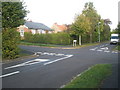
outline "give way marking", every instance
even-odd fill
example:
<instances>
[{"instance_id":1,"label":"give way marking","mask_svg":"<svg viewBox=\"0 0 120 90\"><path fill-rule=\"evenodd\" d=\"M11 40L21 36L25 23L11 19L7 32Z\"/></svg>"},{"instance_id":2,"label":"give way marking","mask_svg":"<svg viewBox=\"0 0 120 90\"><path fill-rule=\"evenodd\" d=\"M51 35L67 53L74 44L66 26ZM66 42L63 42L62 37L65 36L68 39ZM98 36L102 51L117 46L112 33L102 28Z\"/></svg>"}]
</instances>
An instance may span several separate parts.
<instances>
[{"instance_id":1,"label":"give way marking","mask_svg":"<svg viewBox=\"0 0 120 90\"><path fill-rule=\"evenodd\" d=\"M45 62L50 60L48 59L35 59L30 61L29 61L19 64L13 66L7 67L4 69L9 69L23 66L35 64L42 62ZM66 57L60 58L46 63L43 64L45 65L52 64L52 63L62 60L72 57L74 55L66 55ZM20 73L20 71L17 71L3 75L0 76L0 78L1 78L13 75Z\"/></svg>"},{"instance_id":2,"label":"give way marking","mask_svg":"<svg viewBox=\"0 0 120 90\"><path fill-rule=\"evenodd\" d=\"M35 64L42 62L49 61L49 59L35 59L30 61L29 61L19 64L8 67L4 68L7 69L9 69L18 67L30 65Z\"/></svg>"}]
</instances>

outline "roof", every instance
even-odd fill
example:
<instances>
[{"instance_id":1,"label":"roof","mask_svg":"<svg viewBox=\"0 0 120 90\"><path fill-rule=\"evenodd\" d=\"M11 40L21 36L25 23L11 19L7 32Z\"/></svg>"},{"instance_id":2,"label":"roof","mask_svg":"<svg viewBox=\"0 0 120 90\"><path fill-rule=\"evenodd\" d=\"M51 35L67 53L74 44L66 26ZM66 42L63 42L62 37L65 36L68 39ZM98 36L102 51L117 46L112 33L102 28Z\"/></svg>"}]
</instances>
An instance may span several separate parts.
<instances>
[{"instance_id":1,"label":"roof","mask_svg":"<svg viewBox=\"0 0 120 90\"><path fill-rule=\"evenodd\" d=\"M56 23L54 23L52 28L54 29L61 30L62 31L67 30L67 26L65 24L61 25L59 25Z\"/></svg>"},{"instance_id":2,"label":"roof","mask_svg":"<svg viewBox=\"0 0 120 90\"><path fill-rule=\"evenodd\" d=\"M31 29L38 29L49 30L53 30L51 29L45 25L41 23L34 22L30 21L26 21L25 23L25 27L26 26Z\"/></svg>"}]
</instances>

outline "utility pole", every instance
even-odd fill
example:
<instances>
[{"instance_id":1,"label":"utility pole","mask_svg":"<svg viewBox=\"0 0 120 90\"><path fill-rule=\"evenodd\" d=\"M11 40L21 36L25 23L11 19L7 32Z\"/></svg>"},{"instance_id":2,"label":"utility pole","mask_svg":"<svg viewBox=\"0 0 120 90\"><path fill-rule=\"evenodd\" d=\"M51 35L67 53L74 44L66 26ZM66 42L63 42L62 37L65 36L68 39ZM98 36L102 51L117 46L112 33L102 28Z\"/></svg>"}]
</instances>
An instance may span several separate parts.
<instances>
[{"instance_id":1,"label":"utility pole","mask_svg":"<svg viewBox=\"0 0 120 90\"><path fill-rule=\"evenodd\" d=\"M99 36L98 37L100 43L100 23L102 22L99 22L98 25L98 32Z\"/></svg>"}]
</instances>

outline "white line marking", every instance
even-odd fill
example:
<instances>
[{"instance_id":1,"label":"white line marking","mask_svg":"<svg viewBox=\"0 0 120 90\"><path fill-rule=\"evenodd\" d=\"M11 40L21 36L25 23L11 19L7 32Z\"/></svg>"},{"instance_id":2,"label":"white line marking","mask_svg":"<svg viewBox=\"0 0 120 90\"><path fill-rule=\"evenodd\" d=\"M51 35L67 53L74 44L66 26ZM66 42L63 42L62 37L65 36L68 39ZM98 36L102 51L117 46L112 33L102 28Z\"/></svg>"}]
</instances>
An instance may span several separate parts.
<instances>
[{"instance_id":1,"label":"white line marking","mask_svg":"<svg viewBox=\"0 0 120 90\"><path fill-rule=\"evenodd\" d=\"M54 53L42 52L36 52L35 55L49 55L54 56L52 55L59 56L64 56L66 55L62 54L57 53L59 54Z\"/></svg>"},{"instance_id":2,"label":"white line marking","mask_svg":"<svg viewBox=\"0 0 120 90\"><path fill-rule=\"evenodd\" d=\"M19 71L15 71L17 72L8 73L10 74L1 75L0 78L6 77L12 75L13 75L21 72Z\"/></svg>"},{"instance_id":3,"label":"white line marking","mask_svg":"<svg viewBox=\"0 0 120 90\"><path fill-rule=\"evenodd\" d=\"M56 56L64 56L64 54L56 54Z\"/></svg>"},{"instance_id":4,"label":"white line marking","mask_svg":"<svg viewBox=\"0 0 120 90\"><path fill-rule=\"evenodd\" d=\"M7 69L9 69L18 67L23 66L35 64L42 62L49 61L49 59L35 59L33 60L32 60L19 64L8 67L4 68Z\"/></svg>"},{"instance_id":5,"label":"white line marking","mask_svg":"<svg viewBox=\"0 0 120 90\"><path fill-rule=\"evenodd\" d=\"M69 58L73 56L74 55L69 55L69 56L58 59L56 59L56 60L45 63L43 64L46 65L47 65L61 60Z\"/></svg>"},{"instance_id":6,"label":"white line marking","mask_svg":"<svg viewBox=\"0 0 120 90\"><path fill-rule=\"evenodd\" d=\"M94 47L96 48L88 49L94 51L95 50L99 47Z\"/></svg>"},{"instance_id":7,"label":"white line marking","mask_svg":"<svg viewBox=\"0 0 120 90\"><path fill-rule=\"evenodd\" d=\"M68 56L66 57L70 56L70 54L67 54L63 56Z\"/></svg>"},{"instance_id":8,"label":"white line marking","mask_svg":"<svg viewBox=\"0 0 120 90\"><path fill-rule=\"evenodd\" d=\"M119 52L112 51L112 53L117 53Z\"/></svg>"},{"instance_id":9,"label":"white line marking","mask_svg":"<svg viewBox=\"0 0 120 90\"><path fill-rule=\"evenodd\" d=\"M88 49L94 51L96 50L94 49Z\"/></svg>"},{"instance_id":10,"label":"white line marking","mask_svg":"<svg viewBox=\"0 0 120 90\"><path fill-rule=\"evenodd\" d=\"M45 55L49 55L49 53L45 52L41 54Z\"/></svg>"},{"instance_id":11,"label":"white line marking","mask_svg":"<svg viewBox=\"0 0 120 90\"><path fill-rule=\"evenodd\" d=\"M99 48L101 49L108 50L108 47L103 47L105 48Z\"/></svg>"},{"instance_id":12,"label":"white line marking","mask_svg":"<svg viewBox=\"0 0 120 90\"><path fill-rule=\"evenodd\" d=\"M103 52L107 52L107 53L111 51L105 51Z\"/></svg>"},{"instance_id":13,"label":"white line marking","mask_svg":"<svg viewBox=\"0 0 120 90\"><path fill-rule=\"evenodd\" d=\"M99 49L99 50L96 51L103 51Z\"/></svg>"}]
</instances>

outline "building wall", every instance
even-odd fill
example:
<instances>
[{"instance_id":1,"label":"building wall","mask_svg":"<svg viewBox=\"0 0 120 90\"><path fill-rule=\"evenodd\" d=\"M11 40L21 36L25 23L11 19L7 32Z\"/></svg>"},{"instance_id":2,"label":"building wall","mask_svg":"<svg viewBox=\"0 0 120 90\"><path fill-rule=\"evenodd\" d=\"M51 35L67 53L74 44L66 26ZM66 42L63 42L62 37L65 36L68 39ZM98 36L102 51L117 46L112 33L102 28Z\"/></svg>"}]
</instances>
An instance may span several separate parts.
<instances>
[{"instance_id":1,"label":"building wall","mask_svg":"<svg viewBox=\"0 0 120 90\"><path fill-rule=\"evenodd\" d=\"M17 31L20 32L20 36L23 37L24 37L24 32L29 32L33 34L40 34L53 33L53 31L51 31L40 29L30 29L24 25L22 25L18 27Z\"/></svg>"},{"instance_id":2,"label":"building wall","mask_svg":"<svg viewBox=\"0 0 120 90\"><path fill-rule=\"evenodd\" d=\"M59 25L56 23L55 22L51 28L54 30L54 33L62 32L68 29L66 25L62 24L64 25Z\"/></svg>"}]
</instances>

